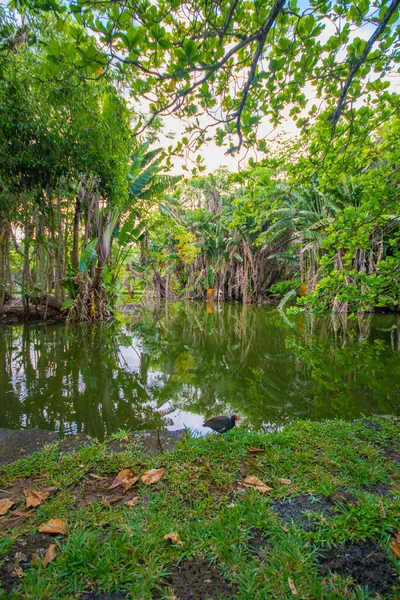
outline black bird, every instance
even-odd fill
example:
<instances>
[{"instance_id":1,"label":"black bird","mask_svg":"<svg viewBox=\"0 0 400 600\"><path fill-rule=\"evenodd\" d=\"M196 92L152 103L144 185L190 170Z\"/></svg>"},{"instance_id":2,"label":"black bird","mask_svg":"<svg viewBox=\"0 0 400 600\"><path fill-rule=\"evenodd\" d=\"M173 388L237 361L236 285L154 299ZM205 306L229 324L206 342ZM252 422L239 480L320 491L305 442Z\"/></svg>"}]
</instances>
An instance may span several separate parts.
<instances>
[{"instance_id":1,"label":"black bird","mask_svg":"<svg viewBox=\"0 0 400 600\"><path fill-rule=\"evenodd\" d=\"M232 417L222 416L214 417L207 420L203 425L203 427L208 427L215 431L219 433L225 433L234 427L236 423L239 419L236 415L230 416Z\"/></svg>"}]
</instances>

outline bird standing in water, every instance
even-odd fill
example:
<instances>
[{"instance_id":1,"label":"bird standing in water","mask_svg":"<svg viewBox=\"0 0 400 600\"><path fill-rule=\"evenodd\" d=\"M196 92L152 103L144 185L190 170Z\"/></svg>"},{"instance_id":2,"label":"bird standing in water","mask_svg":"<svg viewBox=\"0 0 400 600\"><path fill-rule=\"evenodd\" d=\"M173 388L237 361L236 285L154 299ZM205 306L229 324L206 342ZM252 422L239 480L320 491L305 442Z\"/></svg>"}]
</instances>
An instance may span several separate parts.
<instances>
[{"instance_id":1,"label":"bird standing in water","mask_svg":"<svg viewBox=\"0 0 400 600\"><path fill-rule=\"evenodd\" d=\"M230 416L232 417L222 416L214 417L207 420L203 425L203 427L208 427L215 431L219 433L225 433L234 427L236 423L239 419L236 415Z\"/></svg>"}]
</instances>

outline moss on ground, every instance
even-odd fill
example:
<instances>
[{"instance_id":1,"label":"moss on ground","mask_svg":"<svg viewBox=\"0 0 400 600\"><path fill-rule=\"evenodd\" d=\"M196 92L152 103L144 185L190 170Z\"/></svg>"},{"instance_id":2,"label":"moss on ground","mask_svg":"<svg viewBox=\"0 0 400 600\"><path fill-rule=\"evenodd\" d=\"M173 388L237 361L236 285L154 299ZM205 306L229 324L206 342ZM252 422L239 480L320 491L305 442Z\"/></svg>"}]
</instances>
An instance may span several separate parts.
<instances>
[{"instance_id":1,"label":"moss on ground","mask_svg":"<svg viewBox=\"0 0 400 600\"><path fill-rule=\"evenodd\" d=\"M400 598L400 566L392 547L400 522L400 420L393 418L377 418L372 421L343 422L338 419L321 423L296 422L275 433L250 432L238 427L224 436L184 437L172 450L153 457L145 454L138 440L127 436L120 452L110 451L109 443L95 443L63 456L55 443L42 451L0 469L1 498L11 497L16 503L1 519L0 564L1 598L47 599L98 598L213 598L274 599L283 598L336 599ZM118 472L129 467L137 477L152 468L166 468L163 478L155 485L145 485L139 480L130 490L108 489ZM52 518L65 518L68 535L54 537L38 535L38 526ZM48 487L57 487L40 506L26 511L22 489L43 490ZM253 475L272 488L267 494L243 485L245 477ZM56 543L59 555L45 568L42 564L43 554L50 543ZM163 537L172 532L178 534L182 546ZM340 566L348 555L349 570Z\"/></svg>"}]
</instances>

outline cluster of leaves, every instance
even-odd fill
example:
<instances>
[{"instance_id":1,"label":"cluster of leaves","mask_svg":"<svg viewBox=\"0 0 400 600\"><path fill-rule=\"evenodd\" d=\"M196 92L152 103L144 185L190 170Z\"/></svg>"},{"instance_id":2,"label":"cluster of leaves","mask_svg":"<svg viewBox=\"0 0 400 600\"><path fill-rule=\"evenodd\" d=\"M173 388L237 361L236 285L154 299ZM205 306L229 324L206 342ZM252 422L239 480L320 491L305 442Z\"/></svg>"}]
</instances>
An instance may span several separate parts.
<instances>
[{"instance_id":1,"label":"cluster of leaves","mask_svg":"<svg viewBox=\"0 0 400 600\"><path fill-rule=\"evenodd\" d=\"M174 273L179 285L173 289L203 299L207 289L221 282L223 297L231 299L259 301L272 295L282 299L283 305L297 296L300 305L316 312L349 310L354 311L378 308L397 309L400 297L399 278L400 200L398 192L398 176L400 121L395 115L376 133L361 139L356 137L343 153L335 147L326 146L321 128L315 127L307 140L302 139L301 156L296 160L287 160L286 151L235 175L221 170L212 175L194 178L178 187L159 212L154 215L151 228L152 269L157 268L162 277ZM192 244L192 254L182 254L173 233L178 227L186 246ZM240 284L238 277L246 279L246 291Z\"/></svg>"},{"instance_id":2,"label":"cluster of leaves","mask_svg":"<svg viewBox=\"0 0 400 600\"><path fill-rule=\"evenodd\" d=\"M187 122L187 143L197 146L207 140L209 127L215 126L217 143L228 144L231 153L239 149L243 143L266 151L265 141L257 139L257 129L266 115L274 125L285 120L284 108L300 129L319 118L331 137L341 119L347 129L351 128L355 107L362 107L368 114L385 111L391 102L386 75L398 67L398 0L362 0L323 2L312 0L300 5L296 0L279 0L263 3L242 1L220 2L218 8L204 0L184 2L167 0L130 2L118 0L111 4L102 1L74 0L70 2L30 0L28 4L31 12L36 15L48 11L54 15L58 30L69 29L68 45L56 38L46 43L47 57L44 74L48 79L76 73L81 77L101 77L109 71L126 86L134 99L146 98L150 109L144 120L153 123L161 115L174 112ZM308 101L306 96L314 96L316 101ZM204 116L210 122L205 127ZM24 10L25 2L18 5Z\"/></svg>"}]
</instances>

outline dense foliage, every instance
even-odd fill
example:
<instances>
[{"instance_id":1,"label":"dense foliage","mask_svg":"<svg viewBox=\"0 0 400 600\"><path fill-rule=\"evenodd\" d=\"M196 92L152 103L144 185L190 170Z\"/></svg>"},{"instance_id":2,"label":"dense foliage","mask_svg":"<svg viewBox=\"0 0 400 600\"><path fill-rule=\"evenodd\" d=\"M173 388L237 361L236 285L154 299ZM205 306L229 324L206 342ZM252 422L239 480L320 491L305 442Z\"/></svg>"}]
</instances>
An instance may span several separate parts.
<instances>
[{"instance_id":1,"label":"dense foliage","mask_svg":"<svg viewBox=\"0 0 400 600\"><path fill-rule=\"evenodd\" d=\"M258 303L275 298L284 306L298 298L298 309L341 312L399 308L400 266L398 170L400 126L399 97L391 81L399 61L399 1L308 3L300 8L294 0L269 3L236 1L216 4L172 1L109 2L14 1L0 11L0 305L17 293L27 305L53 294L74 321L106 317L122 293L138 286L165 298L184 295L191 298ZM257 162L252 159L240 173L221 171L201 177L202 159L198 156L192 179L182 182L160 174L163 160L166 168L173 166L173 156L197 148L212 139L232 155L244 147L261 152ZM163 151L156 149L162 115L173 114L181 119L186 134ZM299 133L282 144L267 145L264 132L266 125L297 124Z\"/></svg>"},{"instance_id":2,"label":"dense foliage","mask_svg":"<svg viewBox=\"0 0 400 600\"><path fill-rule=\"evenodd\" d=\"M234 175L221 171L211 176L196 178L181 186L154 217L148 263L152 265L153 288L163 297L184 294L191 298L261 302L269 298L281 298L281 306L297 297L301 305L319 313L332 308L334 312L398 308L400 301L400 200L398 190L400 119L393 118L362 143L356 138L339 165L332 160L321 173L314 170L313 162L307 158L307 152L315 154L318 147L317 131L307 144L299 161L292 163L279 156Z\"/></svg>"}]
</instances>

